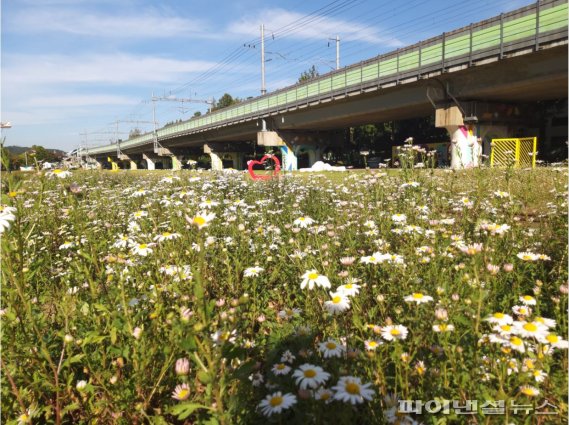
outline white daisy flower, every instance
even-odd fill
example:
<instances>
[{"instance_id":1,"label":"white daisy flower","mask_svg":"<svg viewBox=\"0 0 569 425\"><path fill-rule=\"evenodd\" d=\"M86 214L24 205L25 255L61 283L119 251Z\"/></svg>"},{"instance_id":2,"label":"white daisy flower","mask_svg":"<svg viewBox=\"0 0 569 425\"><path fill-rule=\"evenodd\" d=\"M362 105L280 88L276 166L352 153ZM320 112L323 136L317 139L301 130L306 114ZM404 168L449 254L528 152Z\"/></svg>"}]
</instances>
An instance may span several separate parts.
<instances>
[{"instance_id":1,"label":"white daisy flower","mask_svg":"<svg viewBox=\"0 0 569 425\"><path fill-rule=\"evenodd\" d=\"M292 376L296 379L296 384L299 385L300 389L306 389L308 388L315 389L324 384L329 378L330 374L324 371L321 367L306 363L302 365L296 370L294 372Z\"/></svg>"},{"instance_id":2,"label":"white daisy flower","mask_svg":"<svg viewBox=\"0 0 569 425\"><path fill-rule=\"evenodd\" d=\"M370 383L362 384L361 379L353 376L345 376L340 378L337 384L332 388L335 392L334 399L353 404L353 405L362 403L366 400L371 400L375 392L370 388L372 384Z\"/></svg>"},{"instance_id":3,"label":"white daisy flower","mask_svg":"<svg viewBox=\"0 0 569 425\"><path fill-rule=\"evenodd\" d=\"M309 290L312 290L314 287L314 285L325 288L330 288L331 284L328 278L324 275L320 275L317 271L313 269L308 271L302 276L301 289L304 289L307 285Z\"/></svg>"},{"instance_id":4,"label":"white daisy flower","mask_svg":"<svg viewBox=\"0 0 569 425\"><path fill-rule=\"evenodd\" d=\"M345 347L336 341L332 339L327 339L329 340L319 343L319 349L325 358L337 357L341 357L345 350Z\"/></svg>"},{"instance_id":5,"label":"white daisy flower","mask_svg":"<svg viewBox=\"0 0 569 425\"><path fill-rule=\"evenodd\" d=\"M263 400L259 403L258 407L265 416L269 417L273 414L277 414L282 412L282 411L291 407L297 402L296 396L292 394L288 393L284 394L280 391L269 395Z\"/></svg>"}]
</instances>

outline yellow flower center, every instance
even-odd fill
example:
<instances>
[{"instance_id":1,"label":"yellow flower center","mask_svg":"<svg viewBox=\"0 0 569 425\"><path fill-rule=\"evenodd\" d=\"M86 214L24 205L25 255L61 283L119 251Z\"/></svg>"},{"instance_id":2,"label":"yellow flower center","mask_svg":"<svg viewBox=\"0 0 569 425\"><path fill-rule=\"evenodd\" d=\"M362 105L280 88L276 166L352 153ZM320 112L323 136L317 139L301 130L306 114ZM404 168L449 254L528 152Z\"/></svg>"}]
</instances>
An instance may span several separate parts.
<instances>
[{"instance_id":1,"label":"yellow flower center","mask_svg":"<svg viewBox=\"0 0 569 425\"><path fill-rule=\"evenodd\" d=\"M180 390L178 394L178 396L181 400L182 399L186 398L189 393L189 390L184 388L185 389Z\"/></svg>"},{"instance_id":2,"label":"yellow flower center","mask_svg":"<svg viewBox=\"0 0 569 425\"><path fill-rule=\"evenodd\" d=\"M555 343L558 342L559 338L556 334L549 334L546 336L546 340L551 343Z\"/></svg>"},{"instance_id":3,"label":"yellow flower center","mask_svg":"<svg viewBox=\"0 0 569 425\"><path fill-rule=\"evenodd\" d=\"M139 249L145 249L147 248L147 244L140 244L139 247Z\"/></svg>"},{"instance_id":4,"label":"yellow flower center","mask_svg":"<svg viewBox=\"0 0 569 425\"><path fill-rule=\"evenodd\" d=\"M512 345L519 346L523 344L522 338L521 340L520 338L513 336L515 337L510 338L510 342Z\"/></svg>"},{"instance_id":5,"label":"yellow flower center","mask_svg":"<svg viewBox=\"0 0 569 425\"><path fill-rule=\"evenodd\" d=\"M376 259L373 255L372 257L371 255L370 260L372 262L376 261Z\"/></svg>"},{"instance_id":6,"label":"yellow flower center","mask_svg":"<svg viewBox=\"0 0 569 425\"><path fill-rule=\"evenodd\" d=\"M64 171L60 169L57 169L53 170L54 175L55 174L59 174L63 172Z\"/></svg>"},{"instance_id":7,"label":"yellow flower center","mask_svg":"<svg viewBox=\"0 0 569 425\"><path fill-rule=\"evenodd\" d=\"M336 344L332 342L328 342L326 345L326 348L330 350L333 350L337 348L337 345Z\"/></svg>"},{"instance_id":8,"label":"yellow flower center","mask_svg":"<svg viewBox=\"0 0 569 425\"><path fill-rule=\"evenodd\" d=\"M511 330L511 326L509 325L503 325L499 328L502 330L508 332Z\"/></svg>"},{"instance_id":9,"label":"yellow flower center","mask_svg":"<svg viewBox=\"0 0 569 425\"><path fill-rule=\"evenodd\" d=\"M320 399L325 401L329 399L330 397L330 393L326 392L324 392L320 395Z\"/></svg>"},{"instance_id":10,"label":"yellow flower center","mask_svg":"<svg viewBox=\"0 0 569 425\"><path fill-rule=\"evenodd\" d=\"M494 313L493 317L497 319L501 319L505 317L506 316L502 313L497 312L499 313Z\"/></svg>"},{"instance_id":11,"label":"yellow flower center","mask_svg":"<svg viewBox=\"0 0 569 425\"><path fill-rule=\"evenodd\" d=\"M445 331L447 329L447 325L445 324L439 324L439 327L440 331Z\"/></svg>"},{"instance_id":12,"label":"yellow flower center","mask_svg":"<svg viewBox=\"0 0 569 425\"><path fill-rule=\"evenodd\" d=\"M311 369L308 369L304 371L304 376L307 378L314 378L317 374L315 370Z\"/></svg>"},{"instance_id":13,"label":"yellow flower center","mask_svg":"<svg viewBox=\"0 0 569 425\"><path fill-rule=\"evenodd\" d=\"M394 336L400 335L401 333L398 329L394 328L390 330L390 334Z\"/></svg>"},{"instance_id":14,"label":"yellow flower center","mask_svg":"<svg viewBox=\"0 0 569 425\"><path fill-rule=\"evenodd\" d=\"M171 236L171 233L169 232L165 232L161 235L164 237L168 237Z\"/></svg>"},{"instance_id":15,"label":"yellow flower center","mask_svg":"<svg viewBox=\"0 0 569 425\"><path fill-rule=\"evenodd\" d=\"M347 289L352 289L353 285L354 284L346 284L345 287Z\"/></svg>"},{"instance_id":16,"label":"yellow flower center","mask_svg":"<svg viewBox=\"0 0 569 425\"><path fill-rule=\"evenodd\" d=\"M532 301L534 298L531 296L527 295L522 298L526 301Z\"/></svg>"},{"instance_id":17,"label":"yellow flower center","mask_svg":"<svg viewBox=\"0 0 569 425\"><path fill-rule=\"evenodd\" d=\"M346 392L353 395L359 395L360 393L360 388L358 384L356 383L350 382L346 384L345 389Z\"/></svg>"},{"instance_id":18,"label":"yellow flower center","mask_svg":"<svg viewBox=\"0 0 569 425\"><path fill-rule=\"evenodd\" d=\"M523 325L523 327L526 331L533 332L537 331L538 327L533 323L527 323Z\"/></svg>"},{"instance_id":19,"label":"yellow flower center","mask_svg":"<svg viewBox=\"0 0 569 425\"><path fill-rule=\"evenodd\" d=\"M332 298L332 302L335 304L339 304L340 303L342 298L340 296L336 296Z\"/></svg>"},{"instance_id":20,"label":"yellow flower center","mask_svg":"<svg viewBox=\"0 0 569 425\"><path fill-rule=\"evenodd\" d=\"M13 197L12 198L17 196L17 192L13 191L10 191L8 194L9 197Z\"/></svg>"},{"instance_id":21,"label":"yellow flower center","mask_svg":"<svg viewBox=\"0 0 569 425\"><path fill-rule=\"evenodd\" d=\"M205 218L201 216L195 216L193 220L194 224L201 226L205 224L206 222Z\"/></svg>"},{"instance_id":22,"label":"yellow flower center","mask_svg":"<svg viewBox=\"0 0 569 425\"><path fill-rule=\"evenodd\" d=\"M522 257L523 260L528 261L532 259L532 256L527 254L524 254Z\"/></svg>"},{"instance_id":23,"label":"yellow flower center","mask_svg":"<svg viewBox=\"0 0 569 425\"><path fill-rule=\"evenodd\" d=\"M414 299L421 299L423 298L423 294L421 293L413 293L412 295Z\"/></svg>"},{"instance_id":24,"label":"yellow flower center","mask_svg":"<svg viewBox=\"0 0 569 425\"><path fill-rule=\"evenodd\" d=\"M304 217L300 217L299 220L299 221L303 221L306 219Z\"/></svg>"},{"instance_id":25,"label":"yellow flower center","mask_svg":"<svg viewBox=\"0 0 569 425\"><path fill-rule=\"evenodd\" d=\"M272 397L269 403L272 407L276 407L281 405L283 402L283 397L279 396L274 396L276 397Z\"/></svg>"},{"instance_id":26,"label":"yellow flower center","mask_svg":"<svg viewBox=\"0 0 569 425\"><path fill-rule=\"evenodd\" d=\"M313 272L308 275L308 277L310 280L314 280L318 278L319 274Z\"/></svg>"},{"instance_id":27,"label":"yellow flower center","mask_svg":"<svg viewBox=\"0 0 569 425\"><path fill-rule=\"evenodd\" d=\"M279 370L283 370L286 366L286 365L282 363L280 364L279 364L275 367Z\"/></svg>"},{"instance_id":28,"label":"yellow flower center","mask_svg":"<svg viewBox=\"0 0 569 425\"><path fill-rule=\"evenodd\" d=\"M369 347L374 348L378 345L376 341L370 341L368 344Z\"/></svg>"},{"instance_id":29,"label":"yellow flower center","mask_svg":"<svg viewBox=\"0 0 569 425\"><path fill-rule=\"evenodd\" d=\"M538 394L538 393L534 388L528 387L522 387L521 392L525 395L530 396L534 396Z\"/></svg>"}]
</instances>

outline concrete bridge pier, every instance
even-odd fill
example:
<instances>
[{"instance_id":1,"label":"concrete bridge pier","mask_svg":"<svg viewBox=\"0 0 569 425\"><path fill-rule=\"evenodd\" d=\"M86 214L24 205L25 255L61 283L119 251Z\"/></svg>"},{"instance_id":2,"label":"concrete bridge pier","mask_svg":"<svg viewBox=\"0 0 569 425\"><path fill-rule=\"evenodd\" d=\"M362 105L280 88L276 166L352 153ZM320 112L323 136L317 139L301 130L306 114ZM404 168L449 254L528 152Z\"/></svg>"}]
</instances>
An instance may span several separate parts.
<instances>
[{"instance_id":1,"label":"concrete bridge pier","mask_svg":"<svg viewBox=\"0 0 569 425\"><path fill-rule=\"evenodd\" d=\"M154 170L156 169L155 165L156 157L152 157L147 155L148 154L143 154L143 158L146 162L147 163L147 167L145 167L149 170Z\"/></svg>"},{"instance_id":2,"label":"concrete bridge pier","mask_svg":"<svg viewBox=\"0 0 569 425\"><path fill-rule=\"evenodd\" d=\"M340 143L342 140L342 134L338 132L328 131L324 132L316 131L300 131L281 130L277 131L261 131L257 133L257 141L259 146L267 146L280 147L283 161L283 170L288 171L293 171L302 168L310 167L318 161L322 160L322 154L325 147Z\"/></svg>"},{"instance_id":3,"label":"concrete bridge pier","mask_svg":"<svg viewBox=\"0 0 569 425\"><path fill-rule=\"evenodd\" d=\"M222 170L224 167L224 161L231 161L231 168L238 170L242 170L244 167L244 154L248 151L252 151L250 144L242 142L231 142L227 143L217 142L209 142L203 146L204 153L209 154L211 159L211 170Z\"/></svg>"}]
</instances>

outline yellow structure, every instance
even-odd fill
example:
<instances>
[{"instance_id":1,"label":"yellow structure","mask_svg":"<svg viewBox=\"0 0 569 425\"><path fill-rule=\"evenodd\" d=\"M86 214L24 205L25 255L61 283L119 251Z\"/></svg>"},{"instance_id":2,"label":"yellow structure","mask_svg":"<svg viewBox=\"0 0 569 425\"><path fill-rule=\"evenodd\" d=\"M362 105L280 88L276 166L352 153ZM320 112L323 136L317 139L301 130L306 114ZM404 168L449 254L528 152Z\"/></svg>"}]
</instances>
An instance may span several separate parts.
<instances>
[{"instance_id":1,"label":"yellow structure","mask_svg":"<svg viewBox=\"0 0 569 425\"><path fill-rule=\"evenodd\" d=\"M525 138L514 138L492 139L492 147L490 159L491 166L504 167L513 165L516 168L535 168L536 163L537 143L537 137L527 137Z\"/></svg>"}]
</instances>

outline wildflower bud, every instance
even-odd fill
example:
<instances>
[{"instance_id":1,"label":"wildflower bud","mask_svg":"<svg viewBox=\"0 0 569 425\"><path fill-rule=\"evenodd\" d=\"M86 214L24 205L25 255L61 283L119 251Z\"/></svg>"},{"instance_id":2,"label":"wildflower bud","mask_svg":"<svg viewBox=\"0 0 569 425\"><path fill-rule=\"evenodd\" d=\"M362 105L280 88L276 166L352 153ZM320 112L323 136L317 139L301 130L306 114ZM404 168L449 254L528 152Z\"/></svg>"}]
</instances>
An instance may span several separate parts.
<instances>
[{"instance_id":1,"label":"wildflower bud","mask_svg":"<svg viewBox=\"0 0 569 425\"><path fill-rule=\"evenodd\" d=\"M398 308L395 309L395 311L398 315L402 313L402 309L398 307Z\"/></svg>"},{"instance_id":2,"label":"wildflower bud","mask_svg":"<svg viewBox=\"0 0 569 425\"><path fill-rule=\"evenodd\" d=\"M455 293L453 293L451 297L452 300L456 302L457 300L458 302L460 298L459 294Z\"/></svg>"},{"instance_id":3,"label":"wildflower bud","mask_svg":"<svg viewBox=\"0 0 569 425\"><path fill-rule=\"evenodd\" d=\"M353 257L344 257L340 259L341 264L345 266L349 266L355 263L355 258Z\"/></svg>"},{"instance_id":4,"label":"wildflower bud","mask_svg":"<svg viewBox=\"0 0 569 425\"><path fill-rule=\"evenodd\" d=\"M175 367L175 371L178 376L183 376L188 375L190 368L190 364L189 359L185 358L178 358L176 362Z\"/></svg>"},{"instance_id":5,"label":"wildflower bud","mask_svg":"<svg viewBox=\"0 0 569 425\"><path fill-rule=\"evenodd\" d=\"M259 315L257 318L257 320L259 323L263 323L266 319L267 318L263 315Z\"/></svg>"},{"instance_id":6,"label":"wildflower bud","mask_svg":"<svg viewBox=\"0 0 569 425\"><path fill-rule=\"evenodd\" d=\"M405 352L401 354L400 358L404 363L408 363L410 361L410 357L409 353Z\"/></svg>"},{"instance_id":7,"label":"wildflower bud","mask_svg":"<svg viewBox=\"0 0 569 425\"><path fill-rule=\"evenodd\" d=\"M447 321L448 319L448 313L446 309L442 308L437 308L435 311L435 317L439 320L443 321Z\"/></svg>"},{"instance_id":8,"label":"wildflower bud","mask_svg":"<svg viewBox=\"0 0 569 425\"><path fill-rule=\"evenodd\" d=\"M552 296L551 299L554 304L559 304L560 302L560 298L558 297Z\"/></svg>"},{"instance_id":9,"label":"wildflower bud","mask_svg":"<svg viewBox=\"0 0 569 425\"><path fill-rule=\"evenodd\" d=\"M436 291L438 295L440 295L444 294L445 291L444 288L443 288L439 286L439 287L436 288Z\"/></svg>"},{"instance_id":10,"label":"wildflower bud","mask_svg":"<svg viewBox=\"0 0 569 425\"><path fill-rule=\"evenodd\" d=\"M456 352L460 354L461 353L464 351L462 347L458 346L456 348Z\"/></svg>"},{"instance_id":11,"label":"wildflower bud","mask_svg":"<svg viewBox=\"0 0 569 425\"><path fill-rule=\"evenodd\" d=\"M349 276L349 275L348 271L341 271L338 273L338 277L342 278L346 278L345 277Z\"/></svg>"},{"instance_id":12,"label":"wildflower bud","mask_svg":"<svg viewBox=\"0 0 569 425\"><path fill-rule=\"evenodd\" d=\"M142 328L138 327L137 327L133 330L132 334L134 338L138 340L140 337L142 333Z\"/></svg>"},{"instance_id":13,"label":"wildflower bud","mask_svg":"<svg viewBox=\"0 0 569 425\"><path fill-rule=\"evenodd\" d=\"M560 285L559 290L561 294L567 295L569 293L569 289L568 285L563 284L565 285Z\"/></svg>"},{"instance_id":14,"label":"wildflower bud","mask_svg":"<svg viewBox=\"0 0 569 425\"><path fill-rule=\"evenodd\" d=\"M509 263L503 265L503 270L506 272L512 272L514 267L513 264Z\"/></svg>"},{"instance_id":15,"label":"wildflower bud","mask_svg":"<svg viewBox=\"0 0 569 425\"><path fill-rule=\"evenodd\" d=\"M376 297L376 301L379 302L383 302L385 300L385 296L382 294L378 294Z\"/></svg>"},{"instance_id":16,"label":"wildflower bud","mask_svg":"<svg viewBox=\"0 0 569 425\"><path fill-rule=\"evenodd\" d=\"M310 399L311 397L311 391L306 389L299 389L298 391L298 395L300 399Z\"/></svg>"},{"instance_id":17,"label":"wildflower bud","mask_svg":"<svg viewBox=\"0 0 569 425\"><path fill-rule=\"evenodd\" d=\"M115 375L113 375L109 380L110 383L114 385L118 380L118 377Z\"/></svg>"},{"instance_id":18,"label":"wildflower bud","mask_svg":"<svg viewBox=\"0 0 569 425\"><path fill-rule=\"evenodd\" d=\"M238 306L239 304L239 300L237 299L232 299L230 303L231 306L234 307Z\"/></svg>"},{"instance_id":19,"label":"wildflower bud","mask_svg":"<svg viewBox=\"0 0 569 425\"><path fill-rule=\"evenodd\" d=\"M121 357L119 357L116 359L116 363L117 367L122 368L124 365L124 359Z\"/></svg>"},{"instance_id":20,"label":"wildflower bud","mask_svg":"<svg viewBox=\"0 0 569 425\"><path fill-rule=\"evenodd\" d=\"M83 380L79 380L76 385L76 389L80 392L84 391L87 385L87 381Z\"/></svg>"},{"instance_id":21,"label":"wildflower bud","mask_svg":"<svg viewBox=\"0 0 569 425\"><path fill-rule=\"evenodd\" d=\"M491 275L495 275L499 273L500 267L499 266L488 263L486 267L488 271Z\"/></svg>"},{"instance_id":22,"label":"wildflower bud","mask_svg":"<svg viewBox=\"0 0 569 425\"><path fill-rule=\"evenodd\" d=\"M469 299L465 299L464 301L466 305L469 305L473 302Z\"/></svg>"},{"instance_id":23,"label":"wildflower bud","mask_svg":"<svg viewBox=\"0 0 569 425\"><path fill-rule=\"evenodd\" d=\"M224 311L220 313L220 319L223 321L227 320L228 316L228 313Z\"/></svg>"},{"instance_id":24,"label":"wildflower bud","mask_svg":"<svg viewBox=\"0 0 569 425\"><path fill-rule=\"evenodd\" d=\"M239 224L238 226L238 230L240 231L244 231L245 229L245 228L244 224Z\"/></svg>"},{"instance_id":25,"label":"wildflower bud","mask_svg":"<svg viewBox=\"0 0 569 425\"><path fill-rule=\"evenodd\" d=\"M386 325L389 326L393 324L393 322L391 318L389 317L387 317L385 321Z\"/></svg>"},{"instance_id":26,"label":"wildflower bud","mask_svg":"<svg viewBox=\"0 0 569 425\"><path fill-rule=\"evenodd\" d=\"M247 304L249 301L249 295L246 293L239 298L239 304Z\"/></svg>"},{"instance_id":27,"label":"wildflower bud","mask_svg":"<svg viewBox=\"0 0 569 425\"><path fill-rule=\"evenodd\" d=\"M196 323L193 327L193 328L195 332L199 332L203 330L205 326L201 323Z\"/></svg>"},{"instance_id":28,"label":"wildflower bud","mask_svg":"<svg viewBox=\"0 0 569 425\"><path fill-rule=\"evenodd\" d=\"M333 237L335 236L335 232L333 231L328 231L327 234L328 237Z\"/></svg>"},{"instance_id":29,"label":"wildflower bud","mask_svg":"<svg viewBox=\"0 0 569 425\"><path fill-rule=\"evenodd\" d=\"M537 281L536 279L536 285L539 287L543 286L543 282L542 281L538 279Z\"/></svg>"},{"instance_id":30,"label":"wildflower bud","mask_svg":"<svg viewBox=\"0 0 569 425\"><path fill-rule=\"evenodd\" d=\"M533 289L533 293L536 295L539 295L541 292L541 288L539 286L535 286Z\"/></svg>"},{"instance_id":31,"label":"wildflower bud","mask_svg":"<svg viewBox=\"0 0 569 425\"><path fill-rule=\"evenodd\" d=\"M193 314L193 313L189 308L183 307L181 309L181 320L184 322L188 322Z\"/></svg>"},{"instance_id":32,"label":"wildflower bud","mask_svg":"<svg viewBox=\"0 0 569 425\"><path fill-rule=\"evenodd\" d=\"M74 339L72 335L68 334L67 333L64 337L64 342L66 343L70 343L74 341Z\"/></svg>"}]
</instances>

